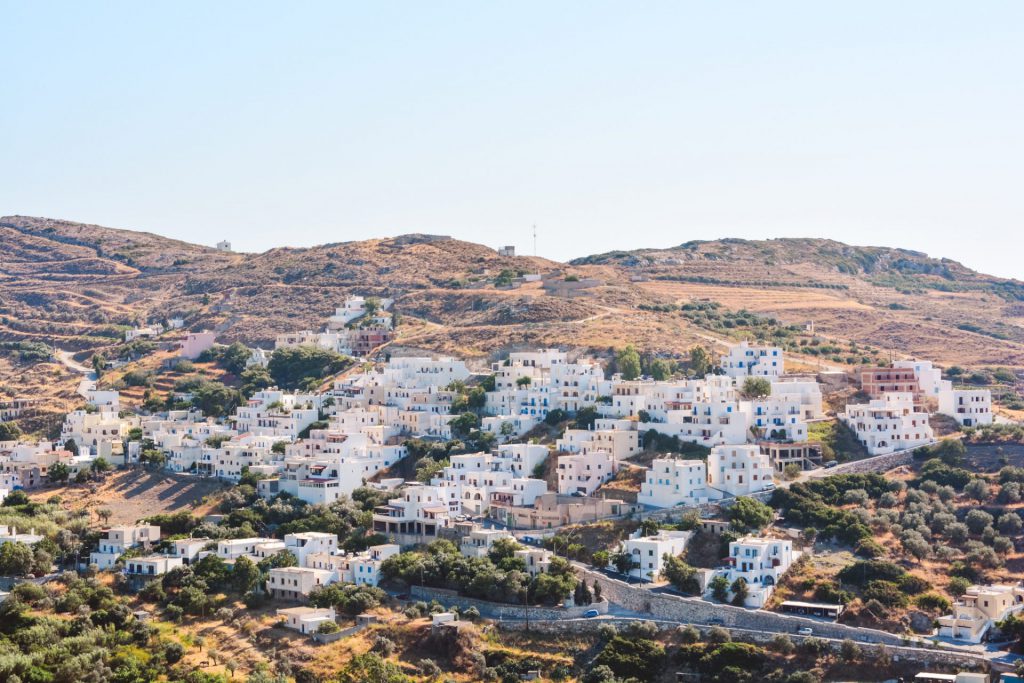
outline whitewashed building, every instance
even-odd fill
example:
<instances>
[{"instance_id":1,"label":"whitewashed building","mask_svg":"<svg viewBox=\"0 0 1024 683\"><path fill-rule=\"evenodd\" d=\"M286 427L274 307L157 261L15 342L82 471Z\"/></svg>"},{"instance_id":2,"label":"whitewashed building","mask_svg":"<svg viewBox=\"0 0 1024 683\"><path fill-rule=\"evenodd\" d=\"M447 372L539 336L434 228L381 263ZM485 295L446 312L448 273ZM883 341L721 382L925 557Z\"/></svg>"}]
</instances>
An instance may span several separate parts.
<instances>
[{"instance_id":1,"label":"whitewashed building","mask_svg":"<svg viewBox=\"0 0 1024 683\"><path fill-rule=\"evenodd\" d=\"M663 508L679 505L697 505L706 503L712 495L707 486L707 464L700 460L685 460L669 458L658 458L653 460L651 466L648 470L637 498L638 503Z\"/></svg>"},{"instance_id":2,"label":"whitewashed building","mask_svg":"<svg viewBox=\"0 0 1024 683\"><path fill-rule=\"evenodd\" d=\"M736 378L742 378L750 376L771 378L781 376L784 372L784 352L780 347L751 345L746 340L730 347L728 352L721 357L720 366L726 375Z\"/></svg>"},{"instance_id":3,"label":"whitewashed building","mask_svg":"<svg viewBox=\"0 0 1024 683\"><path fill-rule=\"evenodd\" d=\"M848 404L845 412L839 415L840 419L851 428L871 455L880 455L925 445L933 441L934 434L929 422L929 414L915 409L913 393L885 393L882 398L872 400L866 404Z\"/></svg>"},{"instance_id":4,"label":"whitewashed building","mask_svg":"<svg viewBox=\"0 0 1024 683\"><path fill-rule=\"evenodd\" d=\"M951 416L961 425L967 427L975 427L993 424L992 401L991 391L987 389L955 389L950 386L940 392L938 398L938 408L940 413Z\"/></svg>"},{"instance_id":5,"label":"whitewashed building","mask_svg":"<svg viewBox=\"0 0 1024 683\"><path fill-rule=\"evenodd\" d=\"M792 541L779 539L748 536L729 543L728 567L724 573L731 587L739 578L747 584L748 594L744 606L763 609L779 580L800 553L792 551Z\"/></svg>"},{"instance_id":6,"label":"whitewashed building","mask_svg":"<svg viewBox=\"0 0 1024 683\"><path fill-rule=\"evenodd\" d=\"M583 495L589 496L603 484L611 479L618 470L618 463L612 455L606 451L593 451L586 453L559 456L557 463L558 485L558 492L562 494Z\"/></svg>"},{"instance_id":7,"label":"whitewashed building","mask_svg":"<svg viewBox=\"0 0 1024 683\"><path fill-rule=\"evenodd\" d=\"M664 559L666 555L674 557L682 554L693 535L691 531L661 530L650 536L643 536L641 531L637 530L631 537L622 543L620 551L628 554L632 560L629 576L647 581L655 581L660 577L664 564Z\"/></svg>"},{"instance_id":8,"label":"whitewashed building","mask_svg":"<svg viewBox=\"0 0 1024 683\"><path fill-rule=\"evenodd\" d=\"M773 468L768 455L762 453L758 445L728 445L713 447L708 457L708 482L709 486L732 496L743 496L773 488Z\"/></svg>"}]
</instances>

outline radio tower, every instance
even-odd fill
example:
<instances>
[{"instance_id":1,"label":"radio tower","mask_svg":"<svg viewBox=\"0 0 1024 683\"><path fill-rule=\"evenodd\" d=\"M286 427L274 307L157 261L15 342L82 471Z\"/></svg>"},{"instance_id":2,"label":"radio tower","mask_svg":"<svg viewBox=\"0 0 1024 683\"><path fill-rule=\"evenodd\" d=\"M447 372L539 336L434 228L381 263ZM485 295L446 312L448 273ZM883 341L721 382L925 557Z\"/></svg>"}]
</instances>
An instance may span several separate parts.
<instances>
[{"instance_id":1,"label":"radio tower","mask_svg":"<svg viewBox=\"0 0 1024 683\"><path fill-rule=\"evenodd\" d=\"M533 228L533 246L534 256L537 257L537 233L536 226L534 223Z\"/></svg>"}]
</instances>

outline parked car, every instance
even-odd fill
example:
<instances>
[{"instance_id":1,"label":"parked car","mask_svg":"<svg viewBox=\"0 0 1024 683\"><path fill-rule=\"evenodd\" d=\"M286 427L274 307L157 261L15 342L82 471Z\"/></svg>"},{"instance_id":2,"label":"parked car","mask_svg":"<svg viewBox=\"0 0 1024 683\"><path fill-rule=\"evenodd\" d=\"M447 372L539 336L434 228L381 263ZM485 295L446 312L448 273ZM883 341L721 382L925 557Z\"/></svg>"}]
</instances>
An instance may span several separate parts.
<instances>
[{"instance_id":1,"label":"parked car","mask_svg":"<svg viewBox=\"0 0 1024 683\"><path fill-rule=\"evenodd\" d=\"M809 627L803 627L797 630L798 635L805 636L810 636L813 634L813 630Z\"/></svg>"},{"instance_id":2,"label":"parked car","mask_svg":"<svg viewBox=\"0 0 1024 683\"><path fill-rule=\"evenodd\" d=\"M590 609L583 613L582 618L593 618L599 616L599 611L596 609Z\"/></svg>"},{"instance_id":3,"label":"parked car","mask_svg":"<svg viewBox=\"0 0 1024 683\"><path fill-rule=\"evenodd\" d=\"M837 466L838 462L834 460L830 461L829 461L825 464L825 468L832 468Z\"/></svg>"}]
</instances>

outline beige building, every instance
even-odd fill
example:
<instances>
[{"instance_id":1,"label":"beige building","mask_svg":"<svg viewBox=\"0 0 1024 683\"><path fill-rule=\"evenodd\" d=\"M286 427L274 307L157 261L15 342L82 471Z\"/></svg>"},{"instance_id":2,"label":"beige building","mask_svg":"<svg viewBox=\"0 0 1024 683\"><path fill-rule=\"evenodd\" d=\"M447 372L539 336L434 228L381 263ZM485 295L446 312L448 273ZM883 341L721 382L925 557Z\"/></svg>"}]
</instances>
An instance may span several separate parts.
<instances>
[{"instance_id":1,"label":"beige building","mask_svg":"<svg viewBox=\"0 0 1024 683\"><path fill-rule=\"evenodd\" d=\"M641 506L616 499L608 499L596 497L582 497L561 495L550 492L537 497L532 507L509 505L493 501L488 515L514 529L544 529L594 521L610 517L616 517L637 511Z\"/></svg>"},{"instance_id":2,"label":"beige building","mask_svg":"<svg viewBox=\"0 0 1024 683\"><path fill-rule=\"evenodd\" d=\"M329 584L333 575L333 571L303 567L283 567L270 570L266 586L269 593L276 599L304 601L316 587Z\"/></svg>"},{"instance_id":3,"label":"beige building","mask_svg":"<svg viewBox=\"0 0 1024 683\"><path fill-rule=\"evenodd\" d=\"M975 585L968 588L966 592L953 606L953 613L938 619L940 635L979 644L994 623L1002 620L1011 613L1020 610L1024 604L1024 587L1017 585Z\"/></svg>"}]
</instances>

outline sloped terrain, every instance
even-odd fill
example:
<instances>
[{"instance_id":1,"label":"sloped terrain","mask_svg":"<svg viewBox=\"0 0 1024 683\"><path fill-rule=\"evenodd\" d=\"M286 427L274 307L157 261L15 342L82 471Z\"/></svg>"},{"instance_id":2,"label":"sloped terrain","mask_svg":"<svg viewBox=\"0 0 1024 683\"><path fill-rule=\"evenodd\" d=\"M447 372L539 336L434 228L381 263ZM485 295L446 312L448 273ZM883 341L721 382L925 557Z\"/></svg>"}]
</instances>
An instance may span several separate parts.
<instances>
[{"instance_id":1,"label":"sloped terrain","mask_svg":"<svg viewBox=\"0 0 1024 683\"><path fill-rule=\"evenodd\" d=\"M724 310L749 311L789 325L812 325L820 337L965 366L1024 366L1024 283L979 274L955 262L905 250L856 247L822 239L690 242L671 249L604 253L563 264L530 257L502 257L488 247L440 236L417 235L324 245L307 249L279 248L259 254L227 253L150 234L41 218L0 217L0 341L39 341L78 351L80 359L118 344L126 326L176 316L185 317L189 329L216 329L224 342L239 340L269 348L278 332L322 328L325 319L348 294L392 297L400 317L397 346L485 357L506 349L542 345L571 345L600 351L630 343L650 352L683 355L694 344L744 336L744 328L700 326L681 311L688 303L717 302ZM523 273L540 273L546 281L500 287ZM568 291L577 278L587 286Z\"/></svg>"},{"instance_id":2,"label":"sloped terrain","mask_svg":"<svg viewBox=\"0 0 1024 683\"><path fill-rule=\"evenodd\" d=\"M781 239L758 241L725 239L711 242L689 242L671 249L613 252L577 259L571 264L578 267L599 265L616 269L628 280L643 280L637 286L664 302L683 302L698 299L716 300L727 307L774 316L789 324L813 324L817 333L893 350L896 354L929 357L943 364L1024 366L1024 283L977 273L950 259L936 259L909 250L851 246L822 239Z\"/></svg>"}]
</instances>

